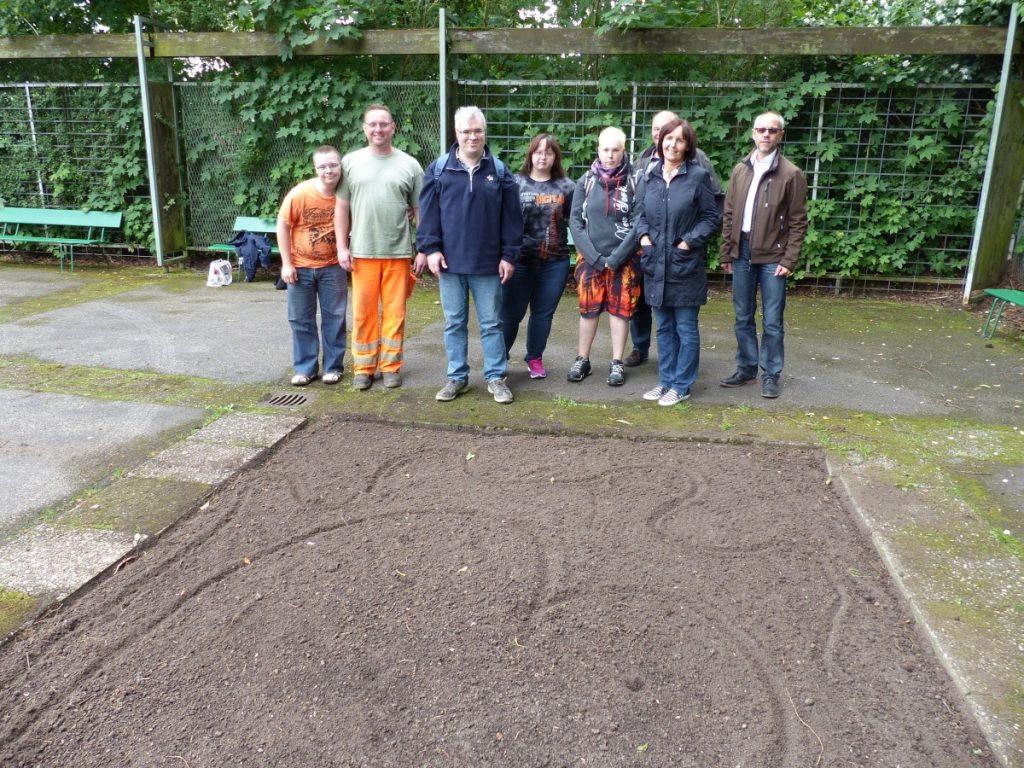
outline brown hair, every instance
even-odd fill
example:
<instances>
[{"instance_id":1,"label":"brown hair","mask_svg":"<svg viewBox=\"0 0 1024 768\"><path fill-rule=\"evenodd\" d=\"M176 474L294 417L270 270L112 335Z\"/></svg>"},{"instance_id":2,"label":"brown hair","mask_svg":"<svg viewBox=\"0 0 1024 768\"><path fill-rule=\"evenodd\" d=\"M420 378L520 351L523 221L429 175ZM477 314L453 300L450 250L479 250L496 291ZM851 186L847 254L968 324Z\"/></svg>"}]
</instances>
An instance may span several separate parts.
<instances>
[{"instance_id":1,"label":"brown hair","mask_svg":"<svg viewBox=\"0 0 1024 768\"><path fill-rule=\"evenodd\" d=\"M334 147L330 145L321 145L313 151L312 155L324 154L333 153L340 157L340 152Z\"/></svg>"},{"instance_id":2,"label":"brown hair","mask_svg":"<svg viewBox=\"0 0 1024 768\"><path fill-rule=\"evenodd\" d=\"M694 130L689 122L685 120L677 118L668 122L664 125L659 133L655 148L656 156L660 159L664 160L662 146L663 140L666 136L681 126L682 126L682 137L686 143L686 149L684 153L684 161L691 161L695 159L697 147L697 138Z\"/></svg>"},{"instance_id":3,"label":"brown hair","mask_svg":"<svg viewBox=\"0 0 1024 768\"><path fill-rule=\"evenodd\" d=\"M547 142L548 147L554 152L554 160L551 167L551 179L563 178L565 175L561 162L562 158L562 153L559 145L553 134L542 132L535 135L531 141L526 153L525 161L520 171L521 175L528 177L533 169L532 155L540 146L543 142Z\"/></svg>"},{"instance_id":4,"label":"brown hair","mask_svg":"<svg viewBox=\"0 0 1024 768\"><path fill-rule=\"evenodd\" d=\"M387 112L392 123L396 122L393 114L388 106L382 103L375 103L370 105L364 110L363 117L363 121L365 122L367 114L371 111L383 111Z\"/></svg>"}]
</instances>

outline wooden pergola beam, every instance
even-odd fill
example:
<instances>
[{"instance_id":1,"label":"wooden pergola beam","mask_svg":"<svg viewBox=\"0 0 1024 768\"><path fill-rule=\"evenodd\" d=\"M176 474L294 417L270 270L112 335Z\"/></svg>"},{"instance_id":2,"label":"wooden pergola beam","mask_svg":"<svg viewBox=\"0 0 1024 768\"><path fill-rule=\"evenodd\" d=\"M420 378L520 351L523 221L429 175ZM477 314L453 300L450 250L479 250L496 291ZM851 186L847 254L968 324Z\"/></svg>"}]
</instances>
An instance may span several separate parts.
<instances>
[{"instance_id":1,"label":"wooden pergola beam","mask_svg":"<svg viewBox=\"0 0 1024 768\"><path fill-rule=\"evenodd\" d=\"M520 54L524 52L548 54L562 53L634 55L670 54L718 55L855 55L898 54L1003 55L1007 35L1006 28L973 26L893 28L868 27L771 28L767 29L701 28L693 34L681 34L679 29L658 29L614 31L599 36L589 29L571 28L478 30L454 30L450 32L452 54Z\"/></svg>"},{"instance_id":2,"label":"wooden pergola beam","mask_svg":"<svg viewBox=\"0 0 1024 768\"><path fill-rule=\"evenodd\" d=\"M774 28L762 29L701 28L698 34L684 35L677 29L614 31L599 36L593 29L569 28L468 30L455 28L449 32L449 53L485 55L549 54L642 55L677 54L710 55L924 55L1003 55L1007 38L1007 28L974 26L899 27L866 27ZM0 36L0 59L105 58L131 58L136 55L134 36L121 34ZM217 57L278 57L281 51L274 33L248 32L158 32L151 35L156 58ZM437 29L365 30L358 39L314 43L294 50L294 56L400 55L438 55ZM1013 53L1020 53L1019 41Z\"/></svg>"}]
</instances>

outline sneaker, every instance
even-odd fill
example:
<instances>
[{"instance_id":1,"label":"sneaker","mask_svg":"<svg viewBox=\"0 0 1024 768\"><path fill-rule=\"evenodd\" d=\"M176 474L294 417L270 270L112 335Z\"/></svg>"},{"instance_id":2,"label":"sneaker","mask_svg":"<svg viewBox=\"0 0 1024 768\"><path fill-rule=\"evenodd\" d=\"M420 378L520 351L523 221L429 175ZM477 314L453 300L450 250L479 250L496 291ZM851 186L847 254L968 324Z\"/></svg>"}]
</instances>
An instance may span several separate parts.
<instances>
[{"instance_id":1,"label":"sneaker","mask_svg":"<svg viewBox=\"0 0 1024 768\"><path fill-rule=\"evenodd\" d=\"M669 389L659 398L658 402L659 406L668 407L687 400L690 398L690 393L681 394L676 389Z\"/></svg>"},{"instance_id":2,"label":"sneaker","mask_svg":"<svg viewBox=\"0 0 1024 768\"><path fill-rule=\"evenodd\" d=\"M756 373L750 377L738 370L728 377L720 381L720 387L733 388L742 386L756 381Z\"/></svg>"},{"instance_id":3,"label":"sneaker","mask_svg":"<svg viewBox=\"0 0 1024 768\"><path fill-rule=\"evenodd\" d=\"M309 385L316 377L316 375L295 374L290 381L291 385L297 387L304 387Z\"/></svg>"},{"instance_id":4,"label":"sneaker","mask_svg":"<svg viewBox=\"0 0 1024 768\"><path fill-rule=\"evenodd\" d=\"M607 384L614 387L621 386L624 384L625 379L623 365L623 360L613 359L610 364L609 369L609 374L607 378Z\"/></svg>"},{"instance_id":5,"label":"sneaker","mask_svg":"<svg viewBox=\"0 0 1024 768\"><path fill-rule=\"evenodd\" d=\"M537 379L546 378L546 371L543 365L541 357L535 359L527 360L526 363L529 373L531 379Z\"/></svg>"},{"instance_id":6,"label":"sneaker","mask_svg":"<svg viewBox=\"0 0 1024 768\"><path fill-rule=\"evenodd\" d=\"M386 388L396 388L401 387L403 382L401 373L397 372L385 372L383 375L383 386Z\"/></svg>"},{"instance_id":7,"label":"sneaker","mask_svg":"<svg viewBox=\"0 0 1024 768\"><path fill-rule=\"evenodd\" d=\"M592 368L589 359L581 356L577 356L566 377L569 382L580 382L592 373Z\"/></svg>"},{"instance_id":8,"label":"sneaker","mask_svg":"<svg viewBox=\"0 0 1024 768\"><path fill-rule=\"evenodd\" d=\"M329 371L323 374L322 380L325 385L336 385L342 380L342 372L335 370L333 371Z\"/></svg>"},{"instance_id":9,"label":"sneaker","mask_svg":"<svg viewBox=\"0 0 1024 768\"><path fill-rule=\"evenodd\" d=\"M441 390L436 393L435 399L439 401L449 401L453 400L460 394L469 388L468 380L453 380L449 379Z\"/></svg>"},{"instance_id":10,"label":"sneaker","mask_svg":"<svg viewBox=\"0 0 1024 768\"><path fill-rule=\"evenodd\" d=\"M496 378L488 381L487 387L489 392L493 394L495 402L504 404L513 402L513 395L504 378Z\"/></svg>"},{"instance_id":11,"label":"sneaker","mask_svg":"<svg viewBox=\"0 0 1024 768\"><path fill-rule=\"evenodd\" d=\"M659 401L661 397L667 393L671 388L659 385L649 390L643 394L643 399L650 401Z\"/></svg>"},{"instance_id":12,"label":"sneaker","mask_svg":"<svg viewBox=\"0 0 1024 768\"><path fill-rule=\"evenodd\" d=\"M352 385L355 390L364 391L370 389L372 382L372 376L362 373L354 375Z\"/></svg>"},{"instance_id":13,"label":"sneaker","mask_svg":"<svg viewBox=\"0 0 1024 768\"><path fill-rule=\"evenodd\" d=\"M642 352L635 347L630 354L625 358L623 362L626 367L636 367L647 361L648 357L648 353Z\"/></svg>"},{"instance_id":14,"label":"sneaker","mask_svg":"<svg viewBox=\"0 0 1024 768\"><path fill-rule=\"evenodd\" d=\"M762 397L771 399L779 397L780 389L777 376L766 376L768 375L762 377L762 389L761 393Z\"/></svg>"}]
</instances>

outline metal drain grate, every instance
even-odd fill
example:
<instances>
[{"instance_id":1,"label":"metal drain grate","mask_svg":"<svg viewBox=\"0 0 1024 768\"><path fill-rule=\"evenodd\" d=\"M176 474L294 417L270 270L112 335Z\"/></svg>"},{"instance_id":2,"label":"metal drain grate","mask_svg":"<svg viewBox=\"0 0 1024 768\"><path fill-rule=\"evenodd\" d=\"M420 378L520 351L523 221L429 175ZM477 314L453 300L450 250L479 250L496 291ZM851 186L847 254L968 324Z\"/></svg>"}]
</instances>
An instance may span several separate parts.
<instances>
[{"instance_id":1,"label":"metal drain grate","mask_svg":"<svg viewBox=\"0 0 1024 768\"><path fill-rule=\"evenodd\" d=\"M265 404L281 407L296 407L307 403L309 399L306 395L297 393L287 392L289 393L279 393L271 396L264 401Z\"/></svg>"}]
</instances>

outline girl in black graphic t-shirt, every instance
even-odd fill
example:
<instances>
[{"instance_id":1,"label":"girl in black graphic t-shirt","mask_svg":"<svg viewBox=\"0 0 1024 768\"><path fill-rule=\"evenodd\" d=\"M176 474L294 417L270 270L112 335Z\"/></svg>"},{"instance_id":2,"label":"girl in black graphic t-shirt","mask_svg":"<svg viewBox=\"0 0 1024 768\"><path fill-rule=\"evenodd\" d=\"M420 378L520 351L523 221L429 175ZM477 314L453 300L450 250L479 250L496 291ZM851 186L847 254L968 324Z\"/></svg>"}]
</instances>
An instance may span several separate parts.
<instances>
[{"instance_id":1,"label":"girl in black graphic t-shirt","mask_svg":"<svg viewBox=\"0 0 1024 768\"><path fill-rule=\"evenodd\" d=\"M544 378L546 374L542 359L552 325L552 319L566 284L570 263L567 226L575 184L565 176L561 161L561 151L557 141L550 133L539 133L531 140L522 169L515 179L519 185L524 224L522 254L512 279L503 286L502 320L507 355L515 342L520 325L529 307L525 359L531 378Z\"/></svg>"}]
</instances>

